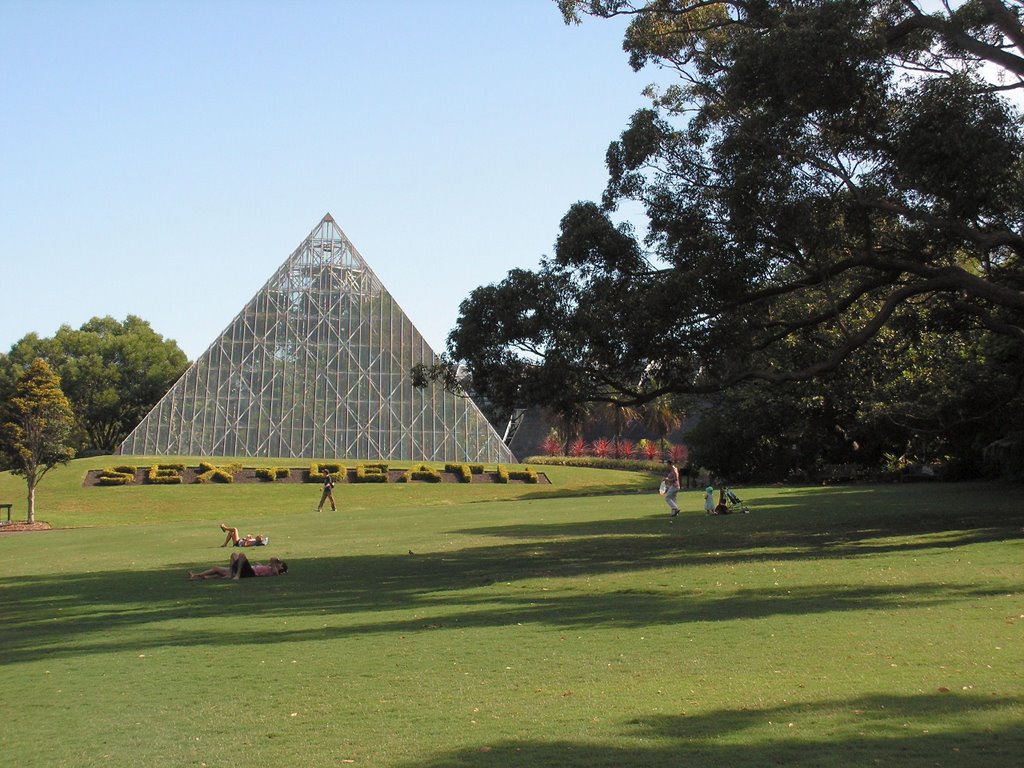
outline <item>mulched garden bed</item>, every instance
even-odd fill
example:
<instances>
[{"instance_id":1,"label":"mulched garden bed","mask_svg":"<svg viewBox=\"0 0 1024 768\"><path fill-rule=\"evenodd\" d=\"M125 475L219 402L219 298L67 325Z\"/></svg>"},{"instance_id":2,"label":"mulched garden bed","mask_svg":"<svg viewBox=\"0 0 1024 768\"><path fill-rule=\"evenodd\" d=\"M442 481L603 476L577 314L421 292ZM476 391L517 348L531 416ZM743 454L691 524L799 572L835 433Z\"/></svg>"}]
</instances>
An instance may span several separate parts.
<instances>
[{"instance_id":1,"label":"mulched garden bed","mask_svg":"<svg viewBox=\"0 0 1024 768\"><path fill-rule=\"evenodd\" d=\"M26 532L52 530L50 524L45 522L23 523L0 523L0 533L7 533Z\"/></svg>"},{"instance_id":2,"label":"mulched garden bed","mask_svg":"<svg viewBox=\"0 0 1024 768\"><path fill-rule=\"evenodd\" d=\"M308 468L289 468L289 475L272 481L256 476L256 468L245 468L233 475L233 484L262 483L286 484L291 483L314 483L320 481L310 481ZM195 484L197 475L201 474L199 467L188 467L180 472L182 479L181 485ZM485 472L472 475L472 484L497 483L497 472ZM99 480L102 470L88 470L83 483L84 488L100 486ZM149 467L141 467L136 469L134 485L151 484L148 480ZM456 473L439 470L442 483L460 483ZM406 470L393 470L388 471L388 483L398 483ZM347 479L338 479L338 482L355 484L355 469L347 469ZM550 484L546 474L538 472L538 484ZM526 484L524 480L509 479L509 484ZM425 480L412 480L417 484L430 483Z\"/></svg>"}]
</instances>

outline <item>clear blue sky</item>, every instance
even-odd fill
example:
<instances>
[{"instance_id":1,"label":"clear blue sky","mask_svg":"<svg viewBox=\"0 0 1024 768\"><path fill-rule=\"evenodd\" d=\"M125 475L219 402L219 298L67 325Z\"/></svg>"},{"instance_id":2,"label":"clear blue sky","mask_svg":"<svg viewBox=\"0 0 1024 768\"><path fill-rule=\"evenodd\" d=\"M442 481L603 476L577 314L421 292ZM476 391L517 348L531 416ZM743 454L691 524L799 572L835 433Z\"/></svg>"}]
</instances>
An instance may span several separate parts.
<instances>
[{"instance_id":1,"label":"clear blue sky","mask_svg":"<svg viewBox=\"0 0 1024 768\"><path fill-rule=\"evenodd\" d=\"M575 200L599 198L605 182L604 152L645 100L640 91L656 74L631 72L621 47L622 23L594 21L567 28L552 0L232 1L224 0L1 0L0 16L0 352L31 331L49 337L64 323L76 328L93 316L138 314L195 360L329 211L427 340L439 353L458 315L458 304L473 288L500 280L513 267L533 268L552 249L560 219Z\"/></svg>"}]
</instances>

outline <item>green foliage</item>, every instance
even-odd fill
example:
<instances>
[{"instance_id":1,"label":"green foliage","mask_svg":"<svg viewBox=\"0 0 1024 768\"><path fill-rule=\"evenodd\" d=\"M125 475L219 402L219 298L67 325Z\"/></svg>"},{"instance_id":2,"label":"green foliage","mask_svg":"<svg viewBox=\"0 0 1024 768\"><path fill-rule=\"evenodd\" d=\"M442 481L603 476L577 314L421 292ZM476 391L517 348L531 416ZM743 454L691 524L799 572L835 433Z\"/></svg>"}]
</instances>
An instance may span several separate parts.
<instances>
[{"instance_id":1,"label":"green foliage","mask_svg":"<svg viewBox=\"0 0 1024 768\"><path fill-rule=\"evenodd\" d=\"M199 471L196 475L195 482L200 483L214 482L223 483L232 483L234 479L234 475L242 470L241 464L232 464L225 466L216 466L209 462L200 462Z\"/></svg>"},{"instance_id":2,"label":"green foliage","mask_svg":"<svg viewBox=\"0 0 1024 768\"><path fill-rule=\"evenodd\" d=\"M500 464L498 464L496 468L496 483L507 484L510 479L510 474L507 466Z\"/></svg>"},{"instance_id":3,"label":"green foliage","mask_svg":"<svg viewBox=\"0 0 1024 768\"><path fill-rule=\"evenodd\" d=\"M29 367L17 376L11 396L0 412L0 449L13 473L25 477L28 502L28 522L34 522L36 488L44 476L53 468L69 461L75 453L68 443L73 425L71 406L61 388L59 379L43 359L37 357Z\"/></svg>"},{"instance_id":4,"label":"green foliage","mask_svg":"<svg viewBox=\"0 0 1024 768\"><path fill-rule=\"evenodd\" d=\"M513 470L507 470L507 478L506 483L510 480L518 480L523 481L529 484L535 484L539 482L539 478L535 470L530 467L524 467L523 469Z\"/></svg>"},{"instance_id":5,"label":"green foliage","mask_svg":"<svg viewBox=\"0 0 1024 768\"><path fill-rule=\"evenodd\" d=\"M460 482L467 483L471 482L473 473L471 466L467 464L454 464L450 463L445 465L445 471L453 473L456 475ZM478 465L481 469L482 472L482 465Z\"/></svg>"},{"instance_id":6,"label":"green foliage","mask_svg":"<svg viewBox=\"0 0 1024 768\"><path fill-rule=\"evenodd\" d=\"M130 465L122 465L103 469L98 476L97 483L102 486L111 486L126 485L134 483L137 467Z\"/></svg>"},{"instance_id":7,"label":"green foliage","mask_svg":"<svg viewBox=\"0 0 1024 768\"><path fill-rule=\"evenodd\" d=\"M336 482L343 482L345 475L345 468L342 463L334 462L311 462L308 478L308 482L323 482L329 472Z\"/></svg>"},{"instance_id":8,"label":"green foliage","mask_svg":"<svg viewBox=\"0 0 1024 768\"><path fill-rule=\"evenodd\" d=\"M1024 126L1015 96L1024 90L1019 5L996 1L943 7L872 0L744 3L561 1L566 19L577 22L585 15L629 18L624 44L634 68L652 64L680 74L677 83L649 90L651 106L637 112L607 153L608 183L601 203L578 202L563 217L553 257L471 292L449 337L447 363L463 363L480 395L504 406L544 404L569 418L594 401L638 406L679 392L704 398L735 388L743 390L716 402L738 408L711 414L700 435L701 459L737 476L780 475L827 463L847 463L856 451L879 463L883 452L954 457L964 471L980 471L983 446L1022 427L1019 383L1024 377ZM648 215L645 242L612 217L619 204L641 204ZM775 413L756 413L754 402L779 407ZM768 393L768 383L791 390Z\"/></svg>"},{"instance_id":9,"label":"green foliage","mask_svg":"<svg viewBox=\"0 0 1024 768\"><path fill-rule=\"evenodd\" d=\"M603 469L619 469L629 471L650 471L659 472L665 469L664 462L636 459L619 459L607 457L603 458L588 456L566 456L562 455L552 456L541 455L527 457L523 463L552 466L564 466L585 467Z\"/></svg>"},{"instance_id":10,"label":"green foliage","mask_svg":"<svg viewBox=\"0 0 1024 768\"><path fill-rule=\"evenodd\" d=\"M152 408L187 368L188 361L176 343L155 333L147 322L130 314L122 323L108 317L91 319L78 330L62 325L53 338L41 339L35 334L29 334L15 344L8 355L0 357L0 400L8 390L10 381L36 357L44 358L59 376L75 416L74 448L81 454L111 453Z\"/></svg>"},{"instance_id":11,"label":"green foliage","mask_svg":"<svg viewBox=\"0 0 1024 768\"><path fill-rule=\"evenodd\" d=\"M255 477L272 482L278 479L288 478L290 474L290 469L286 467L263 467L255 469Z\"/></svg>"},{"instance_id":12,"label":"green foliage","mask_svg":"<svg viewBox=\"0 0 1024 768\"><path fill-rule=\"evenodd\" d=\"M185 465L176 463L168 463L166 464L154 464L150 467L147 477L148 483L156 485L165 485L180 484L184 481L181 473L185 470Z\"/></svg>"},{"instance_id":13,"label":"green foliage","mask_svg":"<svg viewBox=\"0 0 1024 768\"><path fill-rule=\"evenodd\" d=\"M354 478L354 482L359 483L386 483L388 480L388 465L385 463L362 463L357 465Z\"/></svg>"},{"instance_id":14,"label":"green foliage","mask_svg":"<svg viewBox=\"0 0 1024 768\"><path fill-rule=\"evenodd\" d=\"M411 482L415 480L436 483L441 482L442 478L441 474L435 469L426 464L420 464L409 467L402 475L400 482Z\"/></svg>"}]
</instances>

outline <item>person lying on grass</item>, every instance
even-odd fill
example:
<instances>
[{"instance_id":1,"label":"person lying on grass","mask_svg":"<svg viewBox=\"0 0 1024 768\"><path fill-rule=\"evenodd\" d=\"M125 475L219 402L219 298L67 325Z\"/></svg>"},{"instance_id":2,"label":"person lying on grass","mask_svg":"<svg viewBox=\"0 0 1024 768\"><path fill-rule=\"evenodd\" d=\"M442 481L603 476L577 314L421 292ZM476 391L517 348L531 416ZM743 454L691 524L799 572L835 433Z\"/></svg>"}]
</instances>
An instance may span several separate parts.
<instances>
[{"instance_id":1,"label":"person lying on grass","mask_svg":"<svg viewBox=\"0 0 1024 768\"><path fill-rule=\"evenodd\" d=\"M244 553L233 553L228 567L214 566L204 571L196 573L189 570L187 580L224 579L236 580L245 578L282 575L288 572L288 565L278 557L271 558L269 564L250 563Z\"/></svg>"},{"instance_id":2,"label":"person lying on grass","mask_svg":"<svg viewBox=\"0 0 1024 768\"><path fill-rule=\"evenodd\" d=\"M236 547L265 546L268 540L266 536L249 534L243 537L240 536L237 527L230 527L220 523L221 530L227 533L227 537L221 547L226 547L230 542Z\"/></svg>"}]
</instances>

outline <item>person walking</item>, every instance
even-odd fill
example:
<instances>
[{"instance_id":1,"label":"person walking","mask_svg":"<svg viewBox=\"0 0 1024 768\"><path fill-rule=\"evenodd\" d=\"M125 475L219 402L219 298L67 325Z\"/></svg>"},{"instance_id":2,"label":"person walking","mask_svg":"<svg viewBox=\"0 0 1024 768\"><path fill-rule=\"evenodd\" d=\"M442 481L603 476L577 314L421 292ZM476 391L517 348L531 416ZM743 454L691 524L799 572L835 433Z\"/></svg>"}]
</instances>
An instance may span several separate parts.
<instances>
[{"instance_id":1,"label":"person walking","mask_svg":"<svg viewBox=\"0 0 1024 768\"><path fill-rule=\"evenodd\" d=\"M677 494L680 489L680 481L679 470L671 458L666 460L666 464L668 468L664 479L665 491L664 498L671 511L669 516L674 517L678 515L680 510L676 498Z\"/></svg>"},{"instance_id":2,"label":"person walking","mask_svg":"<svg viewBox=\"0 0 1024 768\"><path fill-rule=\"evenodd\" d=\"M316 511L321 511L326 500L330 501L332 511L337 511L336 504L333 495L334 482L331 474L328 470L325 474L325 476L321 498Z\"/></svg>"}]
</instances>

